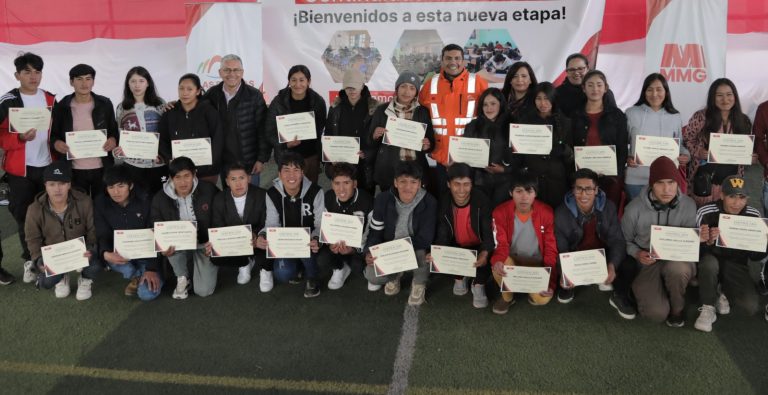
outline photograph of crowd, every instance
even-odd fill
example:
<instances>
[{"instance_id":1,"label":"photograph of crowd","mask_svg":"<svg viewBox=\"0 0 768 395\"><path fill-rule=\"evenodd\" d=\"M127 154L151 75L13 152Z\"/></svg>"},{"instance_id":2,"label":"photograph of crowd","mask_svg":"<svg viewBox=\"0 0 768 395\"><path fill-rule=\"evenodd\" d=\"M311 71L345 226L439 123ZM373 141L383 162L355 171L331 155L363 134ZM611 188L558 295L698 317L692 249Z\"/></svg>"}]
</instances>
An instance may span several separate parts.
<instances>
[{"instance_id":1,"label":"photograph of crowd","mask_svg":"<svg viewBox=\"0 0 768 395\"><path fill-rule=\"evenodd\" d=\"M331 41L325 50L322 56L323 61L334 81L338 83L342 82L343 76L346 71L352 69L360 71L366 78L366 82L370 79L382 58L378 49L373 46L373 41L369 33L365 30L336 31Z\"/></svg>"},{"instance_id":2,"label":"photograph of crowd","mask_svg":"<svg viewBox=\"0 0 768 395\"><path fill-rule=\"evenodd\" d=\"M506 74L510 67L517 61L522 60L522 54L519 47L515 43L507 30L503 29L478 29L473 31L465 46L465 57L467 61L467 69L471 72L477 73L485 78L490 82L503 82Z\"/></svg>"}]
</instances>

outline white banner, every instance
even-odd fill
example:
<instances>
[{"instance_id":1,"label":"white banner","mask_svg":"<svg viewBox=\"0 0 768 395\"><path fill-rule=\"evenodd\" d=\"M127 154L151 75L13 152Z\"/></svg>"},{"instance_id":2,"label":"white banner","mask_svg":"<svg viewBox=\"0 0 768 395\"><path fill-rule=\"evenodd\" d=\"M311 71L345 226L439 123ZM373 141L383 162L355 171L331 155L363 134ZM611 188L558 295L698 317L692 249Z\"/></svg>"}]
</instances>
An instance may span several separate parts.
<instances>
[{"instance_id":1,"label":"white banner","mask_svg":"<svg viewBox=\"0 0 768 395\"><path fill-rule=\"evenodd\" d=\"M649 26L646 37L646 48L645 65L646 75L653 72L659 72L667 78L675 107L679 110L686 124L692 114L706 105L707 91L712 81L725 76L728 2L721 0L649 0Z\"/></svg>"},{"instance_id":2,"label":"white banner","mask_svg":"<svg viewBox=\"0 0 768 395\"><path fill-rule=\"evenodd\" d=\"M305 64L312 73L312 88L328 100L340 89L344 72L351 68L358 69L367 77L369 88L377 99L387 100L391 97L395 82L401 71L411 70L423 77L439 68L441 48L453 42L464 47L469 68L483 76L496 86L501 86L507 69L514 61L523 60L531 63L539 81L552 81L563 72L566 56L581 50L587 41L601 29L605 0L501 1L450 1L382 0L378 1L340 0L333 1L319 0L265 0L264 5L264 51L269 60L264 88L270 97L287 84L287 71L295 64ZM498 62L489 62L497 56Z\"/></svg>"},{"instance_id":3,"label":"white banner","mask_svg":"<svg viewBox=\"0 0 768 395\"><path fill-rule=\"evenodd\" d=\"M187 4L187 21L188 31L186 47L187 70L200 76L204 90L221 82L219 71L221 58L228 54L238 55L243 61L243 80L251 86L260 87L262 83L262 6L260 2L250 3L221 3ZM269 35L271 40L281 41L275 36Z\"/></svg>"}]
</instances>

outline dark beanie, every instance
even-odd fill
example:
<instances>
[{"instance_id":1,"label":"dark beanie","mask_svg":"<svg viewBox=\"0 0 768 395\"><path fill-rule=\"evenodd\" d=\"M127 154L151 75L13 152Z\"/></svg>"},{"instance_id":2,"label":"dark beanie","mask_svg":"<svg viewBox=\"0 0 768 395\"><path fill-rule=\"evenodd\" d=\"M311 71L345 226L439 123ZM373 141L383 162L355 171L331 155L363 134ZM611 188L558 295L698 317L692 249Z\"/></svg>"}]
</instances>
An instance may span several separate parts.
<instances>
[{"instance_id":1,"label":"dark beanie","mask_svg":"<svg viewBox=\"0 0 768 395\"><path fill-rule=\"evenodd\" d=\"M420 77L416 74L410 71L403 71L399 76L396 81L395 90L396 92L401 84L406 83L412 84L416 88L417 92L421 86L421 81Z\"/></svg>"},{"instance_id":2,"label":"dark beanie","mask_svg":"<svg viewBox=\"0 0 768 395\"><path fill-rule=\"evenodd\" d=\"M660 156L652 162L650 166L649 185L652 185L660 180L671 179L677 182L678 180L678 170L673 161L669 158L665 156Z\"/></svg>"}]
</instances>

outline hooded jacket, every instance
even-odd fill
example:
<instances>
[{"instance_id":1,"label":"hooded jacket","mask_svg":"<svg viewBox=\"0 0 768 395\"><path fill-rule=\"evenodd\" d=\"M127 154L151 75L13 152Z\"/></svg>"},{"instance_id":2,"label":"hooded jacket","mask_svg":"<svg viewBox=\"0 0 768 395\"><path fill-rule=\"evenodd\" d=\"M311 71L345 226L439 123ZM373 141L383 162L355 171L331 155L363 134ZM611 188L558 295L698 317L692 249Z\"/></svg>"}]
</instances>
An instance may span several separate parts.
<instances>
[{"instance_id":1,"label":"hooded jacket","mask_svg":"<svg viewBox=\"0 0 768 395\"><path fill-rule=\"evenodd\" d=\"M265 228L274 227L310 227L312 238L319 238L322 214L325 210L324 194L319 186L313 183L305 176L302 181L301 190L297 200L286 195L282 181L278 178L273 180L273 186L267 190ZM263 229L260 234L265 234L267 229ZM294 223L293 219L299 219Z\"/></svg>"},{"instance_id":2,"label":"hooded jacket","mask_svg":"<svg viewBox=\"0 0 768 395\"><path fill-rule=\"evenodd\" d=\"M207 101L199 100L196 106L187 113L179 102L173 109L167 111L162 115L158 128L160 134L159 151L160 156L168 163L173 159L172 152L172 140L180 140L202 138L211 138L212 165L197 166L197 176L204 176L217 175L222 162L222 157L224 141L224 135L222 124L216 111Z\"/></svg>"},{"instance_id":3,"label":"hooded jacket","mask_svg":"<svg viewBox=\"0 0 768 395\"><path fill-rule=\"evenodd\" d=\"M696 227L696 204L690 197L681 194L678 189L677 198L677 203L673 209L670 205L655 207L650 198L650 191L648 185L641 190L640 194L625 207L621 222L621 227L626 243L627 255L634 257L641 250L649 251L651 226L655 225L692 228Z\"/></svg>"},{"instance_id":4,"label":"hooded jacket","mask_svg":"<svg viewBox=\"0 0 768 395\"><path fill-rule=\"evenodd\" d=\"M240 217L232 194L230 190L226 189L217 193L213 201L213 210L212 227L221 227L245 225L250 225L252 234L256 234L264 228L266 217L266 191L250 183L247 190L242 218ZM212 263L218 266L243 266L248 264L250 259L255 255L249 256L221 257L212 258ZM254 254L259 254L258 259L264 258L263 251L256 250Z\"/></svg>"},{"instance_id":5,"label":"hooded jacket","mask_svg":"<svg viewBox=\"0 0 768 395\"><path fill-rule=\"evenodd\" d=\"M275 155L275 161L278 162L283 151L290 150L300 153L305 158L320 154L320 138L325 127L327 112L325 100L316 92L308 87L306 94L308 97L310 107L314 112L317 140L303 140L300 145L289 150L286 143L279 143L277 128L276 117L281 115L285 115L294 113L290 106L291 90L287 87L280 90L269 106L266 121L266 135L274 149Z\"/></svg>"},{"instance_id":6,"label":"hooded jacket","mask_svg":"<svg viewBox=\"0 0 768 395\"><path fill-rule=\"evenodd\" d=\"M75 189L70 189L67 205L63 221L59 219L58 215L51 210L47 193L44 191L37 195L35 199L28 208L25 223L26 240L33 262L42 256L41 247L59 243L84 236L87 249L95 255L96 251L97 240L93 212L93 203L90 197L85 193Z\"/></svg>"},{"instance_id":7,"label":"hooded jacket","mask_svg":"<svg viewBox=\"0 0 768 395\"><path fill-rule=\"evenodd\" d=\"M479 190L473 189L470 195L469 205L470 209L470 223L472 230L481 242L479 252L486 251L489 255L493 253L495 247L492 228L491 204L488 198ZM442 197L440 201L436 234L434 244L439 245L452 246L456 246L456 236L453 210L454 206L452 197L448 194Z\"/></svg>"},{"instance_id":8,"label":"hooded jacket","mask_svg":"<svg viewBox=\"0 0 768 395\"><path fill-rule=\"evenodd\" d=\"M396 205L398 204L397 191L394 187L376 196L369 226L370 230L365 248L366 253L371 246L394 240L398 216ZM424 196L413 209L410 222L411 238L414 250L422 250L429 251L435 235L437 206L436 199L426 192Z\"/></svg>"},{"instance_id":9,"label":"hooded jacket","mask_svg":"<svg viewBox=\"0 0 768 395\"><path fill-rule=\"evenodd\" d=\"M9 132L10 124L8 114L10 108L15 108L24 107L23 99L18 88L15 88L4 95L0 97L0 148L6 153L2 165L4 170L8 173L17 176L22 177L26 177L26 141L20 140L18 134ZM55 95L49 92L43 90L47 105L52 106L56 105ZM49 144L48 148L52 160L56 160L57 153Z\"/></svg>"},{"instance_id":10,"label":"hooded jacket","mask_svg":"<svg viewBox=\"0 0 768 395\"><path fill-rule=\"evenodd\" d=\"M612 263L616 269L624 261L626 254L626 244L621 229L616 208L612 202L608 200L604 192L600 189L593 204L593 213L597 222L596 231L598 239L605 245L607 262ZM584 236L583 223L583 217L578 208L573 192L569 191L564 198L564 203L555 209L555 233L559 253L574 252Z\"/></svg>"},{"instance_id":11,"label":"hooded jacket","mask_svg":"<svg viewBox=\"0 0 768 395\"><path fill-rule=\"evenodd\" d=\"M678 143L680 146L680 154L689 155L682 133L682 118L680 113L671 114L663 108L656 112L652 108L645 104L640 104L642 105L630 107L626 112L628 127L630 149L628 154L631 158L635 156L635 146L637 136L642 135L647 136L670 137L678 139ZM631 167L627 167L625 182L628 185L646 185L648 181L650 169L650 162L644 166Z\"/></svg>"},{"instance_id":12,"label":"hooded jacket","mask_svg":"<svg viewBox=\"0 0 768 395\"><path fill-rule=\"evenodd\" d=\"M74 130L71 104L75 94L73 93L66 96L53 107L50 140L51 151L56 152L54 147L57 141L62 141L66 142L66 133ZM94 102L94 107L91 114L94 129L106 129L108 138L114 138L115 142L119 144L119 134L113 104L109 98L91 92L91 96ZM108 155L102 158L102 162L104 166L112 165L113 161L112 153L110 151Z\"/></svg>"},{"instance_id":13,"label":"hooded jacket","mask_svg":"<svg viewBox=\"0 0 768 395\"><path fill-rule=\"evenodd\" d=\"M96 232L98 240L98 258L103 260L105 252L114 252L114 230L148 229L153 227L152 219L150 215L151 203L145 194L135 188L131 191L128 200L128 204L124 207L116 203L106 194L98 195L95 201L95 212L94 212ZM159 266L156 258L149 258L146 270L151 271L159 271Z\"/></svg>"},{"instance_id":14,"label":"hooded jacket","mask_svg":"<svg viewBox=\"0 0 768 395\"><path fill-rule=\"evenodd\" d=\"M157 192L153 198L151 212L152 221L153 227L155 222L172 221L177 221L187 216L180 213L181 209L193 214L197 223L197 237L198 243L204 243L208 241L208 230L212 225L212 205L214 197L219 189L213 184L195 178L193 189L191 193L185 197L180 197L176 194L172 178L163 185L163 189Z\"/></svg>"},{"instance_id":15,"label":"hooded jacket","mask_svg":"<svg viewBox=\"0 0 768 395\"><path fill-rule=\"evenodd\" d=\"M340 202L337 198L335 193L332 189L325 192L324 202L326 212L336 213L356 216L362 220L363 226L362 245L365 246L369 230L368 225L374 202L372 197L366 191L356 188L354 196L350 198L347 202Z\"/></svg>"}]
</instances>

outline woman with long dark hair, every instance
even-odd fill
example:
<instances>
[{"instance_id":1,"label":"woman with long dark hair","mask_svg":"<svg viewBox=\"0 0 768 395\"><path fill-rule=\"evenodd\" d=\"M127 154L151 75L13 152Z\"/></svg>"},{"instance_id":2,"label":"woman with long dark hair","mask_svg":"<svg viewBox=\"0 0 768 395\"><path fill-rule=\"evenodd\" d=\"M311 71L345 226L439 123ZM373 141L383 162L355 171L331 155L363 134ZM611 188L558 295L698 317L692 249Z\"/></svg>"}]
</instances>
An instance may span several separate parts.
<instances>
[{"instance_id":1,"label":"woman with long dark hair","mask_svg":"<svg viewBox=\"0 0 768 395\"><path fill-rule=\"evenodd\" d=\"M502 93L507 102L507 109L510 116L515 117L524 112L530 110L533 106L533 91L538 83L532 67L526 62L520 61L513 64L510 68L505 78L502 89Z\"/></svg>"},{"instance_id":2,"label":"woman with long dark hair","mask_svg":"<svg viewBox=\"0 0 768 395\"><path fill-rule=\"evenodd\" d=\"M736 174L743 176L745 166L707 163L710 137L710 133L742 134L750 135L752 127L751 122L747 116L742 112L737 89L733 82L725 77L713 81L708 91L706 108L700 110L693 114L684 130L684 134L688 150L692 155L694 160L690 161L689 193L694 199L698 206L720 199L721 193L721 183L726 176ZM753 154L753 164L757 155Z\"/></svg>"}]
</instances>

